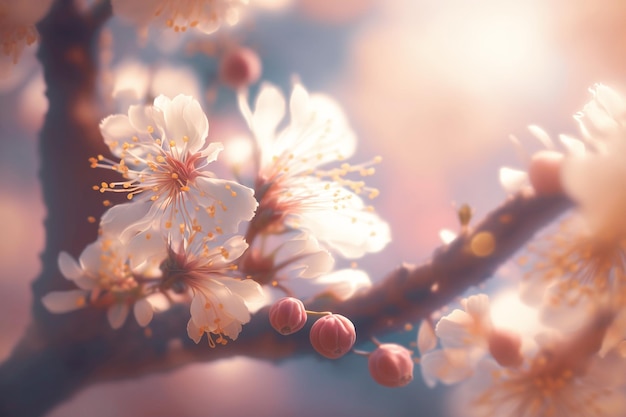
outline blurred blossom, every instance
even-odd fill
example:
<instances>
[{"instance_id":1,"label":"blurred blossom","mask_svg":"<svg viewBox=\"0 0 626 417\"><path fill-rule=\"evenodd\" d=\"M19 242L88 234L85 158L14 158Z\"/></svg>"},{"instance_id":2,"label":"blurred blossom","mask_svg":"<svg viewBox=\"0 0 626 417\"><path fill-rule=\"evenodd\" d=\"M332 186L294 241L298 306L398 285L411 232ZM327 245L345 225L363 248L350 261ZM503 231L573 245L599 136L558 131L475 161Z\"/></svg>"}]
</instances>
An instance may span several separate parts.
<instances>
[{"instance_id":1,"label":"blurred blossom","mask_svg":"<svg viewBox=\"0 0 626 417\"><path fill-rule=\"evenodd\" d=\"M224 23L234 25L239 21L240 9L247 4L247 0L184 0L180 1L160 0L112 0L113 14L135 24L141 28L153 23L162 27L170 28L176 32L184 32L190 29L196 29L204 33L209 34L215 31Z\"/></svg>"},{"instance_id":2,"label":"blurred blossom","mask_svg":"<svg viewBox=\"0 0 626 417\"><path fill-rule=\"evenodd\" d=\"M153 98L161 94L172 98L180 93L194 97L202 97L202 89L196 73L188 67L165 64L157 64L151 67L137 60L127 59L118 64L112 71L113 79L112 96L115 101L115 106L119 111L126 110L131 104L140 104L151 102Z\"/></svg>"},{"instance_id":3,"label":"blurred blossom","mask_svg":"<svg viewBox=\"0 0 626 417\"><path fill-rule=\"evenodd\" d=\"M0 0L0 79L10 73L13 65L17 63L22 53L23 49L35 43L38 39L39 35L35 26L38 21L43 18L48 11L52 3L52 0L22 0L18 1L10 0Z\"/></svg>"}]
</instances>

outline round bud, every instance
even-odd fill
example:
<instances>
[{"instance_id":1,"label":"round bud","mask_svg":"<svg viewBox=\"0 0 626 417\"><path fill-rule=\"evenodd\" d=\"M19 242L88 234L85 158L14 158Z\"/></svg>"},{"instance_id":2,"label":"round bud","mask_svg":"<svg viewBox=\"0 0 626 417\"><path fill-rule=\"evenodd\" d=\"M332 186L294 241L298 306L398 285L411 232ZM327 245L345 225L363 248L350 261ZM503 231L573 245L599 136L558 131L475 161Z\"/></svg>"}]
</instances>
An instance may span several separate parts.
<instances>
[{"instance_id":1,"label":"round bud","mask_svg":"<svg viewBox=\"0 0 626 417\"><path fill-rule=\"evenodd\" d=\"M312 325L310 333L310 341L314 349L323 356L330 359L336 359L342 356L351 350L356 340L356 331L352 322L344 316L337 314L330 314L320 318Z\"/></svg>"},{"instance_id":2,"label":"round bud","mask_svg":"<svg viewBox=\"0 0 626 417\"><path fill-rule=\"evenodd\" d=\"M560 172L563 156L560 152L543 150L536 153L532 156L528 172L530 182L535 190L537 195L550 195L564 193L560 178Z\"/></svg>"},{"instance_id":3,"label":"round bud","mask_svg":"<svg viewBox=\"0 0 626 417\"><path fill-rule=\"evenodd\" d=\"M219 78L221 82L231 87L236 89L241 87L245 87L255 82L260 78L262 65L257 53L251 49L242 47L237 47L225 53L220 62L219 67Z\"/></svg>"},{"instance_id":4,"label":"round bud","mask_svg":"<svg viewBox=\"0 0 626 417\"><path fill-rule=\"evenodd\" d=\"M275 330L284 335L288 335L296 332L303 328L307 320L307 314L304 306L301 300L291 297L286 297L279 300L270 307L269 314L270 323Z\"/></svg>"},{"instance_id":5,"label":"round bud","mask_svg":"<svg viewBox=\"0 0 626 417\"><path fill-rule=\"evenodd\" d=\"M368 362L369 371L373 379L379 384L388 387L401 387L406 385L413 380L413 376L414 362L411 355L411 351L397 344L388 343L381 345L369 355Z\"/></svg>"},{"instance_id":6,"label":"round bud","mask_svg":"<svg viewBox=\"0 0 626 417\"><path fill-rule=\"evenodd\" d=\"M514 367L518 366L523 362L523 358L521 354L521 338L518 334L505 330L495 329L490 332L488 339L489 350L492 356L500 366L507 367Z\"/></svg>"}]
</instances>

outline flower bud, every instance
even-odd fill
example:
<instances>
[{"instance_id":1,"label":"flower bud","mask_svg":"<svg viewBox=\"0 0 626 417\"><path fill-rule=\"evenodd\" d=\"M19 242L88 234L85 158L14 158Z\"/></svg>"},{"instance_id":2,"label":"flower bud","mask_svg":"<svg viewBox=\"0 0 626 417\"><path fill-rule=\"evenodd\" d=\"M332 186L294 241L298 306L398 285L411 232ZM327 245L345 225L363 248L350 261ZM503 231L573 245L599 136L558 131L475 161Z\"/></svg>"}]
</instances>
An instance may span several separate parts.
<instances>
[{"instance_id":1,"label":"flower bud","mask_svg":"<svg viewBox=\"0 0 626 417\"><path fill-rule=\"evenodd\" d=\"M338 314L330 314L320 318L312 325L310 333L310 341L314 349L320 354L330 359L336 359L342 356L351 350L356 340L356 331L352 322L347 318Z\"/></svg>"},{"instance_id":2,"label":"flower bud","mask_svg":"<svg viewBox=\"0 0 626 417\"><path fill-rule=\"evenodd\" d=\"M515 367L520 365L523 360L520 349L521 349L521 339L519 335L515 333L505 330L495 329L490 332L488 339L489 350L492 356L500 366L507 367Z\"/></svg>"},{"instance_id":3,"label":"flower bud","mask_svg":"<svg viewBox=\"0 0 626 417\"><path fill-rule=\"evenodd\" d=\"M369 370L372 377L378 384L388 387L401 387L406 385L413 380L413 376L414 362L411 355L411 351L397 344L388 343L381 345L369 355L368 364Z\"/></svg>"},{"instance_id":4,"label":"flower bud","mask_svg":"<svg viewBox=\"0 0 626 417\"><path fill-rule=\"evenodd\" d=\"M233 88L245 87L255 82L260 78L261 72L261 62L256 52L248 48L239 47L233 49L225 54L222 58L219 65L219 78L221 82Z\"/></svg>"},{"instance_id":5,"label":"flower bud","mask_svg":"<svg viewBox=\"0 0 626 417\"><path fill-rule=\"evenodd\" d=\"M296 332L303 328L307 320L307 314L304 306L301 300L291 297L286 297L279 300L270 307L269 316L270 323L275 330L284 335L288 335Z\"/></svg>"},{"instance_id":6,"label":"flower bud","mask_svg":"<svg viewBox=\"0 0 626 417\"><path fill-rule=\"evenodd\" d=\"M553 151L547 151L543 150L536 153L532 156L528 172L530 182L538 195L550 195L563 193L563 189L560 178L560 172L563 156L561 153Z\"/></svg>"}]
</instances>

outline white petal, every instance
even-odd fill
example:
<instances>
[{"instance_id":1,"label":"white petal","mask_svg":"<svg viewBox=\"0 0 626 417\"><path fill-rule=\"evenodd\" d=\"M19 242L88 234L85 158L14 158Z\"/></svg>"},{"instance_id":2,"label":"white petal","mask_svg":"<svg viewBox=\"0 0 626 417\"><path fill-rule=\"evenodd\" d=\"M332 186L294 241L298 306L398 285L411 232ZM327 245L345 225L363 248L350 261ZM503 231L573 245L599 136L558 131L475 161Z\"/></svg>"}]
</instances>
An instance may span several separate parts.
<instances>
[{"instance_id":1,"label":"white petal","mask_svg":"<svg viewBox=\"0 0 626 417\"><path fill-rule=\"evenodd\" d=\"M281 91L277 87L266 83L262 85L256 101L252 118L252 129L258 141L261 148L268 146L271 142L278 126L285 115L285 100Z\"/></svg>"},{"instance_id":2,"label":"white petal","mask_svg":"<svg viewBox=\"0 0 626 417\"><path fill-rule=\"evenodd\" d=\"M68 253L63 251L59 254L58 261L58 265L61 272L65 278L71 280L75 280L81 277L84 273L82 269L78 263Z\"/></svg>"},{"instance_id":3,"label":"white petal","mask_svg":"<svg viewBox=\"0 0 626 417\"><path fill-rule=\"evenodd\" d=\"M617 92L609 87L598 83L595 87L595 98L606 112L614 119L617 121L624 118L626 111L626 102L622 96Z\"/></svg>"},{"instance_id":4,"label":"white petal","mask_svg":"<svg viewBox=\"0 0 626 417\"><path fill-rule=\"evenodd\" d=\"M482 293L480 294L473 295L461 301L461 303L464 307L465 311L473 317L475 321L480 322L488 321L490 316L490 304L488 295Z\"/></svg>"},{"instance_id":5,"label":"white petal","mask_svg":"<svg viewBox=\"0 0 626 417\"><path fill-rule=\"evenodd\" d=\"M577 157L582 156L586 153L585 146L583 142L575 138L565 135L561 134L558 138L567 151L568 155Z\"/></svg>"},{"instance_id":6,"label":"white petal","mask_svg":"<svg viewBox=\"0 0 626 417\"><path fill-rule=\"evenodd\" d=\"M308 93L304 87L298 83L293 88L290 99L290 116L292 124L300 124L306 121L306 119L309 114L309 98Z\"/></svg>"},{"instance_id":7,"label":"white petal","mask_svg":"<svg viewBox=\"0 0 626 417\"><path fill-rule=\"evenodd\" d=\"M214 308L206 308L208 304L220 304L218 303L213 303L211 299L207 298L207 294L204 292L196 292L191 302L190 309L191 318L194 324L198 328L207 328L209 331L215 329L215 321L217 316ZM210 291L208 291L208 295L210 296Z\"/></svg>"},{"instance_id":8,"label":"white petal","mask_svg":"<svg viewBox=\"0 0 626 417\"><path fill-rule=\"evenodd\" d=\"M250 130L253 130L253 123L252 112L248 103L249 99L247 90L242 89L238 92L237 97L239 109Z\"/></svg>"},{"instance_id":9,"label":"white petal","mask_svg":"<svg viewBox=\"0 0 626 417\"><path fill-rule=\"evenodd\" d=\"M507 193L515 193L522 189L526 185L528 184L528 175L526 172L506 167L501 167L499 173L499 180L501 185Z\"/></svg>"},{"instance_id":10,"label":"white petal","mask_svg":"<svg viewBox=\"0 0 626 417\"><path fill-rule=\"evenodd\" d=\"M554 149L554 144L552 140L548 134L540 127L536 125L529 125L528 128L535 138L539 140L543 147L547 149Z\"/></svg>"},{"instance_id":11,"label":"white petal","mask_svg":"<svg viewBox=\"0 0 626 417\"><path fill-rule=\"evenodd\" d=\"M473 339L469 337L470 331L474 324L473 317L464 311L455 308L451 313L439 320L435 328L436 334L441 340L442 346L454 348L469 347Z\"/></svg>"},{"instance_id":12,"label":"white petal","mask_svg":"<svg viewBox=\"0 0 626 417\"><path fill-rule=\"evenodd\" d=\"M143 269L148 269L154 266L158 267L163 260L167 257L167 245L165 239L157 229L148 229L147 231L140 233L133 238L125 245L124 251L130 263L130 267L134 272L143 273Z\"/></svg>"},{"instance_id":13,"label":"white petal","mask_svg":"<svg viewBox=\"0 0 626 417\"><path fill-rule=\"evenodd\" d=\"M224 232L236 232L240 222L249 220L253 217L258 204L255 198L253 190L236 182L225 180L201 177L196 180L196 186L204 195L202 203L204 207L214 205L216 206L214 221Z\"/></svg>"},{"instance_id":14,"label":"white petal","mask_svg":"<svg viewBox=\"0 0 626 417\"><path fill-rule=\"evenodd\" d=\"M315 283L325 289L317 294L326 293L330 293L338 299L341 300L345 300L353 296L364 289L370 288L372 284L369 275L365 272L361 270L349 269L342 269L320 277L314 280Z\"/></svg>"},{"instance_id":15,"label":"white petal","mask_svg":"<svg viewBox=\"0 0 626 417\"><path fill-rule=\"evenodd\" d=\"M151 321L153 317L153 309L151 304L145 299L140 299L135 302L133 309L135 318L138 324L142 327L147 326Z\"/></svg>"},{"instance_id":16,"label":"white petal","mask_svg":"<svg viewBox=\"0 0 626 417\"><path fill-rule=\"evenodd\" d=\"M107 117L100 122L100 130L105 142L114 154L119 157L123 149L121 145L126 142L131 142L131 138L137 134L137 130L130 123L128 116L119 114L115 114Z\"/></svg>"},{"instance_id":17,"label":"white petal","mask_svg":"<svg viewBox=\"0 0 626 417\"><path fill-rule=\"evenodd\" d=\"M119 239L126 242L137 234L147 230L150 226L153 220L149 214L155 210L156 205L148 201L134 201L136 202L125 203L116 205L110 208L103 214L100 224L104 234L117 237Z\"/></svg>"},{"instance_id":18,"label":"white petal","mask_svg":"<svg viewBox=\"0 0 626 417\"><path fill-rule=\"evenodd\" d=\"M101 268L102 251L102 245L104 240L109 241L111 240L107 238L100 238L97 240L87 245L81 254L79 260L81 266L83 270L88 271L92 276L97 276L98 272Z\"/></svg>"},{"instance_id":19,"label":"white petal","mask_svg":"<svg viewBox=\"0 0 626 417\"><path fill-rule=\"evenodd\" d=\"M176 147L184 156L187 152L194 154L204 146L206 138L208 134L208 120L199 103L190 96L179 94L170 101L167 97L162 95L157 97L154 102L154 106L162 111L165 119L165 132L167 137L167 141L174 141Z\"/></svg>"},{"instance_id":20,"label":"white petal","mask_svg":"<svg viewBox=\"0 0 626 417\"><path fill-rule=\"evenodd\" d=\"M266 305L267 301L265 294L261 286L256 282L250 279L236 280L236 279L227 283L230 289L241 297L245 303L250 313L254 312L265 305Z\"/></svg>"},{"instance_id":21,"label":"white petal","mask_svg":"<svg viewBox=\"0 0 626 417\"><path fill-rule=\"evenodd\" d=\"M248 249L248 245L243 236L237 235L229 239L222 245L229 255L226 261L231 262L241 257L241 255Z\"/></svg>"},{"instance_id":22,"label":"white petal","mask_svg":"<svg viewBox=\"0 0 626 417\"><path fill-rule=\"evenodd\" d=\"M389 225L376 214L365 210L334 210L320 210L316 212L306 212L301 214L294 224L312 233L321 242L347 259L356 259L367 253L374 253L383 249L391 240Z\"/></svg>"},{"instance_id":23,"label":"white petal","mask_svg":"<svg viewBox=\"0 0 626 417\"><path fill-rule=\"evenodd\" d=\"M314 278L331 271L335 263L335 261L331 254L327 250L320 249L319 251L309 254L302 259L302 262L305 266L298 275L300 278Z\"/></svg>"},{"instance_id":24,"label":"white petal","mask_svg":"<svg viewBox=\"0 0 626 417\"><path fill-rule=\"evenodd\" d=\"M417 338L417 344L420 354L422 355L429 351L434 349L437 345L437 338L434 329L430 320L423 320L419 328Z\"/></svg>"},{"instance_id":25,"label":"white petal","mask_svg":"<svg viewBox=\"0 0 626 417\"><path fill-rule=\"evenodd\" d=\"M188 321L187 328L187 332L189 337L197 344L201 339L204 333L194 322L192 318Z\"/></svg>"},{"instance_id":26,"label":"white petal","mask_svg":"<svg viewBox=\"0 0 626 417\"><path fill-rule=\"evenodd\" d=\"M437 379L447 385L456 383L468 378L473 374L472 364L470 355L466 350L447 349L445 350L437 350L426 353L421 359L420 363L422 374L427 385L431 387L435 387Z\"/></svg>"},{"instance_id":27,"label":"white petal","mask_svg":"<svg viewBox=\"0 0 626 417\"><path fill-rule=\"evenodd\" d=\"M242 327L241 323L235 320L234 320L229 323L223 326L222 327L223 333L231 339L236 340L242 329Z\"/></svg>"},{"instance_id":28,"label":"white petal","mask_svg":"<svg viewBox=\"0 0 626 417\"><path fill-rule=\"evenodd\" d=\"M107 318L110 324L113 329L118 329L122 327L128 315L129 311L129 306L125 303L115 303L108 308L107 313Z\"/></svg>"},{"instance_id":29,"label":"white petal","mask_svg":"<svg viewBox=\"0 0 626 417\"><path fill-rule=\"evenodd\" d=\"M86 296L89 292L82 290L70 290L68 291L54 291L47 294L41 299L44 306L52 313L63 313L73 311L82 308L86 305Z\"/></svg>"},{"instance_id":30,"label":"white petal","mask_svg":"<svg viewBox=\"0 0 626 417\"><path fill-rule=\"evenodd\" d=\"M456 233L449 229L440 229L439 236L441 240L444 244L449 244L455 240L458 237Z\"/></svg>"},{"instance_id":31,"label":"white petal","mask_svg":"<svg viewBox=\"0 0 626 417\"><path fill-rule=\"evenodd\" d=\"M223 144L220 142L211 142L207 147L205 150L201 151L201 153L206 159L207 163L209 163L213 162L218 159L217 158L219 154L224 148Z\"/></svg>"}]
</instances>

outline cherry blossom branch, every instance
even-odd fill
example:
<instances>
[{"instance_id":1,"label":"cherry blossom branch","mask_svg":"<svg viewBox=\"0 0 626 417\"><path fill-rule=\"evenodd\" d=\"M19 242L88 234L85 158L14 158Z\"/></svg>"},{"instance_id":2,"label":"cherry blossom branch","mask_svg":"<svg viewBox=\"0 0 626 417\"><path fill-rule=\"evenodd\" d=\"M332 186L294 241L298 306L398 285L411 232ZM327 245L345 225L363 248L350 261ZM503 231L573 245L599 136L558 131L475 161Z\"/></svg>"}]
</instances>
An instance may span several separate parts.
<instances>
[{"instance_id":1,"label":"cherry blossom branch","mask_svg":"<svg viewBox=\"0 0 626 417\"><path fill-rule=\"evenodd\" d=\"M156 316L148 333L131 322L119 331L112 330L99 310L87 309L68 315L54 315L47 312L39 299L50 291L73 287L58 271L57 258L60 251L66 251L75 256L97 236L97 225L87 219L98 219L104 210L101 194L91 191L92 185L113 179L113 174L89 169L88 158L98 154L108 154L97 128L101 115L97 104L96 87L97 64L94 49L99 31L111 12L109 2L99 2L89 13L80 13L73 0L58 0L39 27L42 40L39 55L44 68L49 108L40 138L41 174L44 202L48 210L45 222L46 241L42 259L42 273L33 284L33 321L9 359L0 365L0 416L41 416L86 386L99 381L134 377L152 372L168 370L189 363L242 355L271 360L285 359L297 355L314 353L308 342L307 329L288 337L280 336L270 327L266 308L257 313L245 327L237 341L212 349L205 344L196 345L186 336L185 325L189 317L189 309L182 305ZM415 322L451 301L469 287L488 279L500 264L508 259L539 229L568 207L570 203L561 197L539 198L527 193L514 196L489 215L470 232L464 234L451 244L437 250L430 261L419 267L402 265L368 291L344 302L328 297L319 299L306 306L314 310L328 310L348 316L355 322L360 342L398 329L408 322Z\"/></svg>"}]
</instances>

